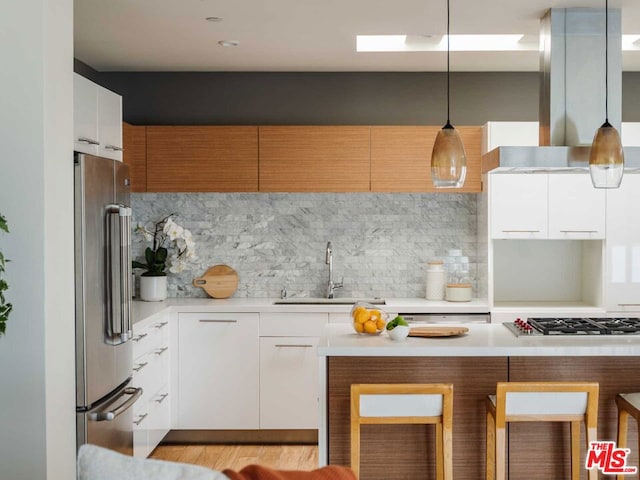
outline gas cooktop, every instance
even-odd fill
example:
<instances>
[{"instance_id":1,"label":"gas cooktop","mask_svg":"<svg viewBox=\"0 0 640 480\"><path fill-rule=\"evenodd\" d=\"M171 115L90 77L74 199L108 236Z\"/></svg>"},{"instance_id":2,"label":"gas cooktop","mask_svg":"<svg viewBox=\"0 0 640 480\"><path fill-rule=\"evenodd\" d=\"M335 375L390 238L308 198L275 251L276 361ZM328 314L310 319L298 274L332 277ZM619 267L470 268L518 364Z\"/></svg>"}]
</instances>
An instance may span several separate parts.
<instances>
[{"instance_id":1,"label":"gas cooktop","mask_svg":"<svg viewBox=\"0 0 640 480\"><path fill-rule=\"evenodd\" d=\"M640 318L623 317L615 318L567 318L551 317L549 318L528 318L526 322L518 318L512 323L504 323L505 326L517 336L538 335L631 335L640 334Z\"/></svg>"}]
</instances>

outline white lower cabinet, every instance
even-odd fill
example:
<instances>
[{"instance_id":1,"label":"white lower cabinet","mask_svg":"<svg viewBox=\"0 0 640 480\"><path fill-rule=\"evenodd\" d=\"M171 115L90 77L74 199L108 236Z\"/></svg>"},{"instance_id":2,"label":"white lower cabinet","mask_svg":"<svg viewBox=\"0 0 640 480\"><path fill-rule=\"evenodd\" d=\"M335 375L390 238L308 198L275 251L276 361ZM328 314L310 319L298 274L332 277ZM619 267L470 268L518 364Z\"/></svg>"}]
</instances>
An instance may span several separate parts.
<instances>
[{"instance_id":1,"label":"white lower cabinet","mask_svg":"<svg viewBox=\"0 0 640 480\"><path fill-rule=\"evenodd\" d=\"M134 436L134 456L143 458L148 456L168 432L171 428L169 378L170 373L169 328L169 314L149 320L135 324L133 328L133 377L132 386L143 388L143 394L134 406L133 432Z\"/></svg>"},{"instance_id":2,"label":"white lower cabinet","mask_svg":"<svg viewBox=\"0 0 640 480\"><path fill-rule=\"evenodd\" d=\"M262 337L260 341L260 429L317 429L319 424L318 413L318 360L317 353L318 337Z\"/></svg>"},{"instance_id":3,"label":"white lower cabinet","mask_svg":"<svg viewBox=\"0 0 640 480\"><path fill-rule=\"evenodd\" d=\"M189 313L178 313L179 349L178 384L178 429L259 429L259 314Z\"/></svg>"},{"instance_id":4,"label":"white lower cabinet","mask_svg":"<svg viewBox=\"0 0 640 480\"><path fill-rule=\"evenodd\" d=\"M319 393L318 376L319 363L317 355L317 348L320 336L324 335L329 319L328 313L262 313L260 319L260 429L317 429L319 425L318 397Z\"/></svg>"}]
</instances>

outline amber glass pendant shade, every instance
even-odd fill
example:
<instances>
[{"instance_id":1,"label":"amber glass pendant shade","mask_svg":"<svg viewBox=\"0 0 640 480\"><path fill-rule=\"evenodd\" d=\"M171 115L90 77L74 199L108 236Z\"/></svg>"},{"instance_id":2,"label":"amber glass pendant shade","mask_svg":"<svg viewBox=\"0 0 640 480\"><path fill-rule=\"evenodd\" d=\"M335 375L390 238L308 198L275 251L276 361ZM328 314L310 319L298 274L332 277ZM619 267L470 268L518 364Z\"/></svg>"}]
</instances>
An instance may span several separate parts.
<instances>
[{"instance_id":1,"label":"amber glass pendant shade","mask_svg":"<svg viewBox=\"0 0 640 480\"><path fill-rule=\"evenodd\" d=\"M457 130L448 122L438 133L435 141L431 159L431 170L433 183L436 188L461 188L465 182L467 160L463 144Z\"/></svg>"},{"instance_id":2,"label":"amber glass pendant shade","mask_svg":"<svg viewBox=\"0 0 640 480\"><path fill-rule=\"evenodd\" d=\"M590 154L589 165L592 182L595 188L619 188L622 179L624 167L624 156L623 149L618 131L610 123L606 122L596 131L592 145Z\"/></svg>"}]
</instances>

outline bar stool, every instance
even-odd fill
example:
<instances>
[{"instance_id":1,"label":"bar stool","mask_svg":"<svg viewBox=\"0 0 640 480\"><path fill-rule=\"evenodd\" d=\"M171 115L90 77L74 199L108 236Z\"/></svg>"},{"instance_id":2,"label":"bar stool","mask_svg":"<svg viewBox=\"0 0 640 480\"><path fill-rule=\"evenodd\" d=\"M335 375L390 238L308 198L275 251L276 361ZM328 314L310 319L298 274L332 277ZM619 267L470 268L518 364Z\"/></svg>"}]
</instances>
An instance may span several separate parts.
<instances>
[{"instance_id":1,"label":"bar stool","mask_svg":"<svg viewBox=\"0 0 640 480\"><path fill-rule=\"evenodd\" d=\"M586 427L586 441L588 446L590 442L597 440L597 419L599 384L595 382L499 382L497 386L496 395L489 395L486 402L487 410L487 437L486 480L506 480L506 422L571 422L571 480L579 480L582 466L580 459L580 425L583 420ZM597 480L597 468L588 472L588 480Z\"/></svg>"},{"instance_id":2,"label":"bar stool","mask_svg":"<svg viewBox=\"0 0 640 480\"><path fill-rule=\"evenodd\" d=\"M351 389L351 468L359 479L360 463L360 425L365 424L436 424L436 480L452 480L452 430L453 384L352 384Z\"/></svg>"},{"instance_id":3,"label":"bar stool","mask_svg":"<svg viewBox=\"0 0 640 480\"><path fill-rule=\"evenodd\" d=\"M628 419L630 415L634 418L639 425L639 446L640 444L640 393L630 393L626 394L617 394L615 400L618 410L618 420L617 443L617 448L627 448ZM628 478L628 476L618 475L616 479L621 480Z\"/></svg>"}]
</instances>

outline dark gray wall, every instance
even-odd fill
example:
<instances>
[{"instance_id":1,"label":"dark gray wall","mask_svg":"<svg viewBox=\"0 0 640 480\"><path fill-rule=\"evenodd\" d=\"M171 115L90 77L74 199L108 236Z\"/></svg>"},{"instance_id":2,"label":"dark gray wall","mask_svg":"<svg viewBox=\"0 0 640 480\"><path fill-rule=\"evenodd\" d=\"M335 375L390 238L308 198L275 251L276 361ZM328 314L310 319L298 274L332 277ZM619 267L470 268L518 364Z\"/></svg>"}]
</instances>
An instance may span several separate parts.
<instances>
[{"instance_id":1,"label":"dark gray wall","mask_svg":"<svg viewBox=\"0 0 640 480\"><path fill-rule=\"evenodd\" d=\"M385 124L441 124L446 120L446 74L431 72L336 72L328 73L306 72L302 73L286 72L125 72L101 73L76 60L76 71L124 96L124 120L134 124ZM489 120L535 121L538 117L538 72L462 72L452 74L451 121L458 125L480 125ZM640 121L640 73L625 73L623 77L623 121Z\"/></svg>"}]
</instances>

